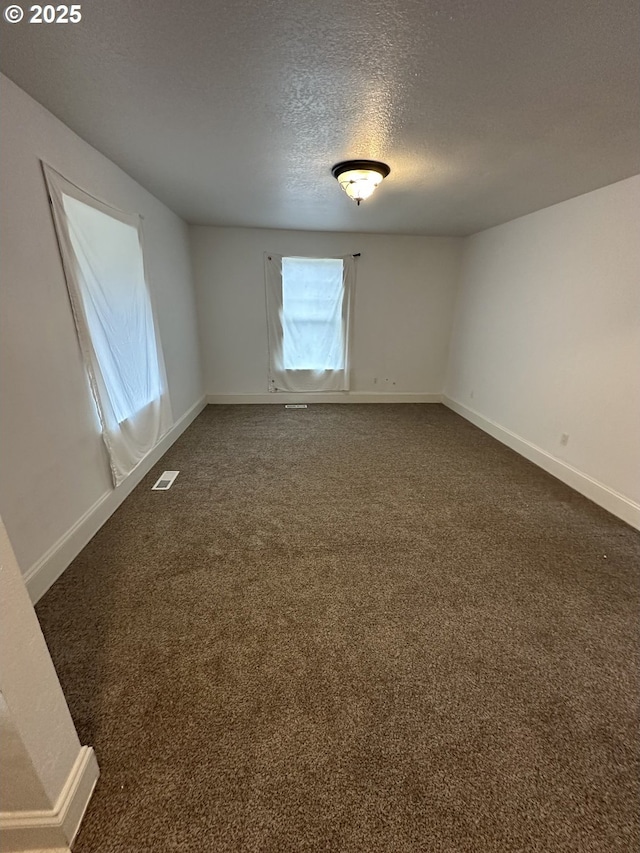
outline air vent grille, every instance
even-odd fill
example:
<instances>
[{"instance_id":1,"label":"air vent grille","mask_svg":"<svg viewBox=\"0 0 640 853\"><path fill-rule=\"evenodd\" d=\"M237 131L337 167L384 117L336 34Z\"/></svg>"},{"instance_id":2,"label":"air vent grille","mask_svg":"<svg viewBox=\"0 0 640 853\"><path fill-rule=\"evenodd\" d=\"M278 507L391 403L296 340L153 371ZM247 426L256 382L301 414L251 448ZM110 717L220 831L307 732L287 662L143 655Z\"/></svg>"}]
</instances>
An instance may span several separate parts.
<instances>
[{"instance_id":1,"label":"air vent grille","mask_svg":"<svg viewBox=\"0 0 640 853\"><path fill-rule=\"evenodd\" d=\"M179 471L165 471L152 488L152 490L168 490L172 485L179 473Z\"/></svg>"}]
</instances>

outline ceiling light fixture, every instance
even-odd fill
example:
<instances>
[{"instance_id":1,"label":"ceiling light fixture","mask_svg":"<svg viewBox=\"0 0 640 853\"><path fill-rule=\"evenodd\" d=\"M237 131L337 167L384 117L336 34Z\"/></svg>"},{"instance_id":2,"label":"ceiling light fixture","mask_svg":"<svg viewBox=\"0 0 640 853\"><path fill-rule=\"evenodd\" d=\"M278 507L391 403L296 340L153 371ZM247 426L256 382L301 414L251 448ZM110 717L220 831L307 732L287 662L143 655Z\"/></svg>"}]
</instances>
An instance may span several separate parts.
<instances>
[{"instance_id":1,"label":"ceiling light fixture","mask_svg":"<svg viewBox=\"0 0 640 853\"><path fill-rule=\"evenodd\" d=\"M381 162L369 160L352 160L341 162L333 166L331 172L347 195L359 205L362 200L369 198L376 188L390 172L390 167Z\"/></svg>"}]
</instances>

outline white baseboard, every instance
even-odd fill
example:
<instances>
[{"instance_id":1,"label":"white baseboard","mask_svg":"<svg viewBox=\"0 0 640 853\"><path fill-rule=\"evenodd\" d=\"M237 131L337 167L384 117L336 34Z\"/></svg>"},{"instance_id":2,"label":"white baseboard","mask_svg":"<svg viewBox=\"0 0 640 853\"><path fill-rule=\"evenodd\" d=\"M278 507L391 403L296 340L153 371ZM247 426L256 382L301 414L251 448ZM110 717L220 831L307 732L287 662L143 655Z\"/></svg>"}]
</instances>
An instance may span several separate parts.
<instances>
[{"instance_id":1,"label":"white baseboard","mask_svg":"<svg viewBox=\"0 0 640 853\"><path fill-rule=\"evenodd\" d=\"M110 490L100 497L68 531L34 564L25 572L24 579L31 599L34 604L40 599L149 471L206 406L205 398L202 398L184 414L154 448L117 488Z\"/></svg>"},{"instance_id":2,"label":"white baseboard","mask_svg":"<svg viewBox=\"0 0 640 853\"><path fill-rule=\"evenodd\" d=\"M640 505L631 500L523 438L470 408L444 395L441 401L448 407L487 433L605 509L635 528L640 530Z\"/></svg>"},{"instance_id":3,"label":"white baseboard","mask_svg":"<svg viewBox=\"0 0 640 853\"><path fill-rule=\"evenodd\" d=\"M256 394L213 394L207 395L206 400L208 404L259 404L320 403L440 403L443 396L439 393L352 392L283 392Z\"/></svg>"},{"instance_id":4,"label":"white baseboard","mask_svg":"<svg viewBox=\"0 0 640 853\"><path fill-rule=\"evenodd\" d=\"M82 747L55 806L51 810L0 813L0 836L2 840L1 850L5 853L20 853L24 851L65 850L71 847L80 827L81 822L98 779L99 771L94 751L91 747Z\"/></svg>"}]
</instances>

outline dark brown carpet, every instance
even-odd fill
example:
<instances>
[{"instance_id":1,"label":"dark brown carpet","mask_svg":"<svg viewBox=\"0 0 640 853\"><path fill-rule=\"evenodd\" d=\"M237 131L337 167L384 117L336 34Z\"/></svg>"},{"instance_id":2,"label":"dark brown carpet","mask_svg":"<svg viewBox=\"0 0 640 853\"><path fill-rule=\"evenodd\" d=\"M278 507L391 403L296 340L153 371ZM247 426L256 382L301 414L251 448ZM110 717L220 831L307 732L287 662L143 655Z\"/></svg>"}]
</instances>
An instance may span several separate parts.
<instances>
[{"instance_id":1,"label":"dark brown carpet","mask_svg":"<svg viewBox=\"0 0 640 853\"><path fill-rule=\"evenodd\" d=\"M81 738L97 750L102 775L77 843L76 853L130 853L267 851L330 853L636 851L640 848L638 764L638 534L449 411L438 405L320 405L293 411L278 407L208 407L41 601L37 609ZM182 472L170 492L151 492L149 488L165 468Z\"/></svg>"}]
</instances>

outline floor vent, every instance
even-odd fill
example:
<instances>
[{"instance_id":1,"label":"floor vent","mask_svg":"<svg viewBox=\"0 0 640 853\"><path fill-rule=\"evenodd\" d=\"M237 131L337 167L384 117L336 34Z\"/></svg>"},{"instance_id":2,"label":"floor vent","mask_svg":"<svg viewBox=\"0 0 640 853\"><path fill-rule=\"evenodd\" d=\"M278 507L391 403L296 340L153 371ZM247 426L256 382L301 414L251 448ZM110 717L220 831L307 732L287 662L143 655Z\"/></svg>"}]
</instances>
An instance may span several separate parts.
<instances>
[{"instance_id":1,"label":"floor vent","mask_svg":"<svg viewBox=\"0 0 640 853\"><path fill-rule=\"evenodd\" d=\"M168 490L171 486L175 480L179 473L179 471L165 471L152 488L152 490Z\"/></svg>"},{"instance_id":2,"label":"floor vent","mask_svg":"<svg viewBox=\"0 0 640 853\"><path fill-rule=\"evenodd\" d=\"M307 404L285 404L285 409L305 409L307 408Z\"/></svg>"}]
</instances>

